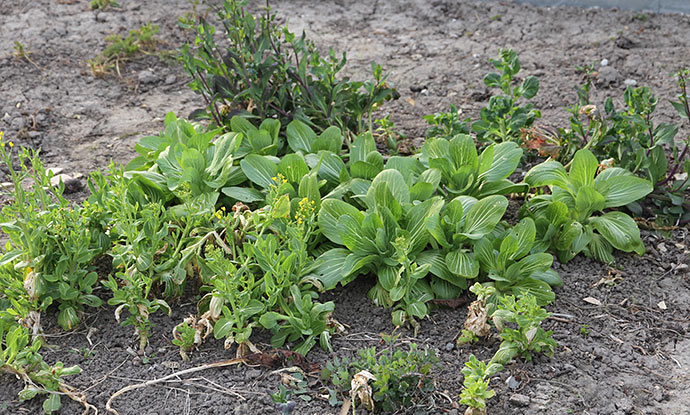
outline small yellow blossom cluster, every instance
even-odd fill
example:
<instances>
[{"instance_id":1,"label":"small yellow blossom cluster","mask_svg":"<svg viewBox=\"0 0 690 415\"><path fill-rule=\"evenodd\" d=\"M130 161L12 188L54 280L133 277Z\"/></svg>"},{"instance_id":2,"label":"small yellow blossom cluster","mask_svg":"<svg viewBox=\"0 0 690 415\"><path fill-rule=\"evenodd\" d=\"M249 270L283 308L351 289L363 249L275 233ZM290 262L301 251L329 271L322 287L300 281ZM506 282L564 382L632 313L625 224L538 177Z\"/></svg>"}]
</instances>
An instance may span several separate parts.
<instances>
[{"instance_id":1,"label":"small yellow blossom cluster","mask_svg":"<svg viewBox=\"0 0 690 415\"><path fill-rule=\"evenodd\" d=\"M296 223L301 225L303 223L311 217L315 209L315 203L312 199L312 201L305 197L298 203L299 209L295 216Z\"/></svg>"},{"instance_id":2,"label":"small yellow blossom cluster","mask_svg":"<svg viewBox=\"0 0 690 415\"><path fill-rule=\"evenodd\" d=\"M220 209L215 212L215 215L218 220L220 220L222 219L224 215L226 210L225 206L222 206Z\"/></svg>"},{"instance_id":3,"label":"small yellow blossom cluster","mask_svg":"<svg viewBox=\"0 0 690 415\"><path fill-rule=\"evenodd\" d=\"M2 131L0 131L0 146L4 149L6 144L2 141L4 137L4 132ZM11 148L13 148L14 144L12 141L9 141L7 144Z\"/></svg>"},{"instance_id":4,"label":"small yellow blossom cluster","mask_svg":"<svg viewBox=\"0 0 690 415\"><path fill-rule=\"evenodd\" d=\"M286 180L285 176L280 173L278 173L277 176L272 177L272 179L276 184L276 186L280 186L280 185L288 183L287 178Z\"/></svg>"}]
</instances>

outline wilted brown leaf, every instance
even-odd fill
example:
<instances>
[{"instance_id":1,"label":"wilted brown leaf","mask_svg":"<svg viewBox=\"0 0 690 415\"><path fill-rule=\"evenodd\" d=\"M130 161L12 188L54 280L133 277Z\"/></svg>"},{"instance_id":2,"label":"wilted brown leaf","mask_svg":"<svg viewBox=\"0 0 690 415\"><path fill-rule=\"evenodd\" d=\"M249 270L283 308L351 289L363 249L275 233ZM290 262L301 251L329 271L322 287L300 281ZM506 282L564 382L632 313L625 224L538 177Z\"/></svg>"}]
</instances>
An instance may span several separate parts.
<instances>
[{"instance_id":1,"label":"wilted brown leaf","mask_svg":"<svg viewBox=\"0 0 690 415\"><path fill-rule=\"evenodd\" d=\"M371 386L368 384L369 380L376 380L376 376L365 370L363 370L355 374L351 382L351 398L354 403L356 398L358 398L364 407L369 411L373 411L374 405Z\"/></svg>"}]
</instances>

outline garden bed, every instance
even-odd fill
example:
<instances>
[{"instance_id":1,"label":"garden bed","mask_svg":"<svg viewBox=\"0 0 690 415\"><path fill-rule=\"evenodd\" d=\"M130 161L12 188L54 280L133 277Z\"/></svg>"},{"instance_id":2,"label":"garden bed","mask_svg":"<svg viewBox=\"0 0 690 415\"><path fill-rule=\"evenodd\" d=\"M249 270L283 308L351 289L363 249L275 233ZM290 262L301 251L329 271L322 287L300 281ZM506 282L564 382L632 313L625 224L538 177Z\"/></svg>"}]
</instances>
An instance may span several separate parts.
<instances>
[{"instance_id":1,"label":"garden bed","mask_svg":"<svg viewBox=\"0 0 690 415\"><path fill-rule=\"evenodd\" d=\"M481 81L499 47L518 51L524 74L538 77L542 86L534 101L546 125L565 126L569 120L565 107L575 104L574 87L583 81L575 67L595 63L598 75L592 101L600 104L607 96L622 97L626 84L649 85L661 99L656 113L661 122L677 117L667 101L676 95L676 81L668 74L689 63L678 60L686 54L690 17L568 8L544 9L502 2L409 1L399 2L282 1L274 7L296 33L305 28L319 47L348 52L347 74L358 80L368 76L369 62L374 59L392 73L389 79L403 96L383 107L412 147L420 145L426 127L421 117L456 106L474 120L491 95ZM690 350L690 283L688 271L690 236L685 226L663 235L643 230L646 255L616 253L617 270L580 255L565 265L553 264L565 283L547 309L555 314L543 324L559 345L553 357L511 364L490 382L497 395L488 401L488 413L542 414L688 414ZM167 111L183 116L204 104L187 86L188 79L179 65L157 54L122 63L120 76L94 77L87 63L104 47L103 38L114 31L123 34L150 21L160 27L158 51L176 47L192 35L177 27L177 18L192 10L187 1L121 1L123 8L92 12L85 1L19 1L0 5L0 50L7 54L0 58L0 129L19 144L41 148L45 166L61 168L83 185L72 196L77 200L86 197L84 174L106 167L111 159L124 164L134 157L133 147L142 136L159 133ZM112 306L88 311L81 326L71 333L60 330L55 313L44 316L43 326L49 344L41 351L46 361L80 365L84 372L65 379L103 413L107 399L122 387L194 367L235 357L233 351L224 351L222 341L208 340L184 362L171 341L173 328L196 309L196 297L189 295L173 305L172 315L152 314L153 328L145 355L137 355L131 328L116 324ZM269 394L277 392L282 377L275 367L239 365L193 373L187 380L165 383L128 393L113 401L120 414L217 413L279 413ZM491 338L463 348L454 346L466 315L466 299L453 308L437 308L424 319L416 336L406 329L399 330L403 346L411 341L435 349L443 367L432 373L439 393L411 413L462 413L456 403L463 384L461 370L470 352L487 361L495 353L500 341ZM334 317L348 329L332 339L335 356L352 356L357 349L381 345L381 334L393 331L389 310L374 306L366 295L374 280L363 277L323 295L322 301L335 301ZM0 413L40 413L40 399L18 403L17 394L24 385L8 374L0 374ZM294 414L336 414L341 410L319 397L319 381L310 382L310 403L298 398ZM333 355L314 347L307 358L322 367ZM63 414L82 413L81 404L63 399ZM14 40L23 44L30 60L11 56ZM263 333L254 339L260 350L270 350L269 335Z\"/></svg>"}]
</instances>

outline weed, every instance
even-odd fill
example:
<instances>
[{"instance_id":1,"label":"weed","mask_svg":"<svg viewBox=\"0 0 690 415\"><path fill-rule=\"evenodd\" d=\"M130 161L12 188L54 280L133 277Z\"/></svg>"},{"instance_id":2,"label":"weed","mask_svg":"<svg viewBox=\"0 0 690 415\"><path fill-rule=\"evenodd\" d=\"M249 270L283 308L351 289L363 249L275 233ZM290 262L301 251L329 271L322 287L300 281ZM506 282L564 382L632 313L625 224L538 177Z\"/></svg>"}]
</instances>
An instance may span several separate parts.
<instances>
[{"instance_id":1,"label":"weed","mask_svg":"<svg viewBox=\"0 0 690 415\"><path fill-rule=\"evenodd\" d=\"M155 50L158 41L155 37L159 31L159 26L148 23L139 28L130 31L128 35L124 38L118 34L113 34L106 37L106 48L98 55L94 58L89 60L89 64L93 75L97 77L102 77L115 67L118 76L121 76L120 64L130 59L139 53L149 54Z\"/></svg>"},{"instance_id":2,"label":"weed","mask_svg":"<svg viewBox=\"0 0 690 415\"><path fill-rule=\"evenodd\" d=\"M469 134L469 123L470 119L468 118L463 121L460 121L459 117L461 113L455 105L451 104L449 112L442 112L424 116L425 121L430 125L426 132L426 138L440 138L451 139L460 134ZM468 88L472 88L471 84Z\"/></svg>"},{"instance_id":3,"label":"weed","mask_svg":"<svg viewBox=\"0 0 690 415\"><path fill-rule=\"evenodd\" d=\"M582 325L579 329L579 333L584 337L586 337L590 335L589 326L587 325Z\"/></svg>"},{"instance_id":4,"label":"weed","mask_svg":"<svg viewBox=\"0 0 690 415\"><path fill-rule=\"evenodd\" d=\"M13 48L15 52L14 53L15 58L19 60L25 60L34 66L37 70L42 71L39 67L30 57L31 52L29 52L23 44L19 41L15 41Z\"/></svg>"},{"instance_id":5,"label":"weed","mask_svg":"<svg viewBox=\"0 0 690 415\"><path fill-rule=\"evenodd\" d=\"M197 36L194 47L187 45L181 49L186 72L194 79L189 86L204 97L208 107L194 112L195 118L213 119L217 126L223 126L234 114L244 114L253 119L278 118L283 125L296 118L320 132L333 124L343 131L357 134L367 128L373 130L372 112L388 100L398 96L397 92L390 87L380 65L372 63L373 80L354 83L347 78L336 79L346 62L346 55L339 56L331 49L325 58L320 55L313 43L303 34L299 37L289 31L287 27L281 28L267 3L264 15L256 17L245 10L246 1L225 0L218 14L229 43L227 48L220 48L214 40L215 28L202 19L196 28Z\"/></svg>"},{"instance_id":6,"label":"weed","mask_svg":"<svg viewBox=\"0 0 690 415\"><path fill-rule=\"evenodd\" d=\"M419 349L416 343L409 344L406 350L396 344L399 336L383 336L386 348L378 351L374 348L360 350L356 359L351 360L346 358L338 359L328 362L322 371L322 379L328 382L343 396L351 396L355 406L355 395L365 406L372 405L367 409L392 413L397 411L423 405L424 397L429 395L434 389L434 383L430 375L431 371L438 366L438 359L433 351L429 349ZM365 374L363 382L371 381L371 393L358 394L352 387L357 383L357 374L361 377ZM333 397L330 404L337 404L338 400Z\"/></svg>"},{"instance_id":7,"label":"weed","mask_svg":"<svg viewBox=\"0 0 690 415\"><path fill-rule=\"evenodd\" d=\"M472 354L462 370L464 376L463 387L460 396L460 403L469 407L465 413L467 415L486 415L486 401L496 395L495 392L489 389L489 378L502 369L502 365L495 363L486 364L478 359Z\"/></svg>"},{"instance_id":8,"label":"weed","mask_svg":"<svg viewBox=\"0 0 690 415\"><path fill-rule=\"evenodd\" d=\"M649 14L645 13L638 13L633 16L633 20L636 20L642 22L647 22L651 19L650 18Z\"/></svg>"},{"instance_id":9,"label":"weed","mask_svg":"<svg viewBox=\"0 0 690 415\"><path fill-rule=\"evenodd\" d=\"M539 91L539 80L533 76L526 77L519 86L513 86L513 80L521 69L520 63L516 53L509 49L500 49L499 54L499 59L490 59L493 66L502 73L493 72L486 75L484 82L487 86L499 88L504 95L495 95L491 97L487 106L480 111L480 119L472 124L472 131L475 132L479 141L498 142L512 141L516 142L520 140L520 131L525 128L530 128L536 119L540 117L541 113L528 103L520 105L519 101L532 99Z\"/></svg>"},{"instance_id":10,"label":"weed","mask_svg":"<svg viewBox=\"0 0 690 415\"><path fill-rule=\"evenodd\" d=\"M390 114L388 114L383 118L375 120L374 123L377 127L375 131L377 139L386 143L390 154L395 156L398 152L398 146L400 141L405 139L405 136L396 130L395 124L390 119Z\"/></svg>"},{"instance_id":11,"label":"weed","mask_svg":"<svg viewBox=\"0 0 690 415\"><path fill-rule=\"evenodd\" d=\"M110 7L114 8L118 8L122 6L115 0L91 0L89 4L90 8L93 10L104 10Z\"/></svg>"},{"instance_id":12,"label":"weed","mask_svg":"<svg viewBox=\"0 0 690 415\"><path fill-rule=\"evenodd\" d=\"M503 341L492 362L507 364L515 355L520 355L528 361L532 360L532 352L542 352L548 356L552 356L557 345L555 341L551 338L552 332L543 330L540 323L551 315L538 305L535 297L530 294L525 294L516 300L514 296L504 296L500 298L497 310L491 316L496 327L500 334Z\"/></svg>"}]
</instances>

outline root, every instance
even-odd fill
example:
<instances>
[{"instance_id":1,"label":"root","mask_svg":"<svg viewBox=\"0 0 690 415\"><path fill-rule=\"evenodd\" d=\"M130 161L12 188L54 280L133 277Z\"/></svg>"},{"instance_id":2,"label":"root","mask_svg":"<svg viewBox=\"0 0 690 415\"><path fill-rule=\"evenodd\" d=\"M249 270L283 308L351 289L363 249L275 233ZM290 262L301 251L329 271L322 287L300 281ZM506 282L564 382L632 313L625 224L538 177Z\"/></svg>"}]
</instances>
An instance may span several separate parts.
<instances>
[{"instance_id":1,"label":"root","mask_svg":"<svg viewBox=\"0 0 690 415\"><path fill-rule=\"evenodd\" d=\"M119 414L112 406L113 400L124 393L137 389L143 388L164 382L172 378L174 378L208 369L229 366L247 362L247 360L243 358L236 358L234 359L226 360L199 366L179 371L161 378L153 379L142 383L129 385L119 390L109 398L106 404L106 410L112 414L119 415Z\"/></svg>"}]
</instances>

